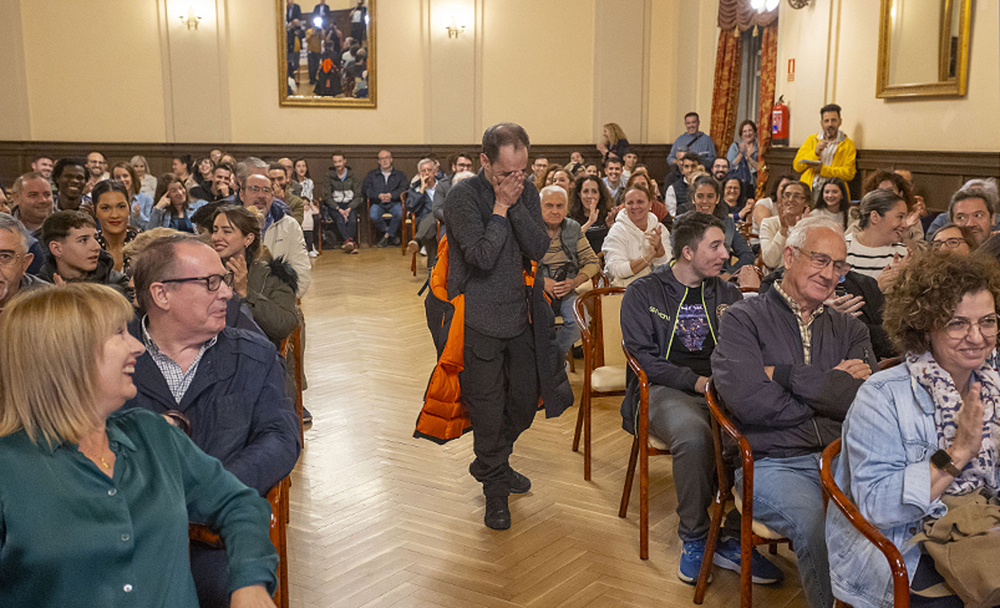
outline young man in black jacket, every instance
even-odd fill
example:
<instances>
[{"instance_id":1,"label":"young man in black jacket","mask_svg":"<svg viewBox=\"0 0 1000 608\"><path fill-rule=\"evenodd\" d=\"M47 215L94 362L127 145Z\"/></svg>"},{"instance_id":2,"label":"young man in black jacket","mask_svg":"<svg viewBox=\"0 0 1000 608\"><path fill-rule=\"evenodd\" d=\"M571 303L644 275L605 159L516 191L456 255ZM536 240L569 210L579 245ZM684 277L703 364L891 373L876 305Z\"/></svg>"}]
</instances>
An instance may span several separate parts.
<instances>
[{"instance_id":1,"label":"young man in black jacket","mask_svg":"<svg viewBox=\"0 0 1000 608\"><path fill-rule=\"evenodd\" d=\"M724 224L714 216L693 211L675 218L673 232L673 263L631 283L624 297L621 312L623 340L629 352L638 360L649 379L649 431L668 445L674 461L673 472L678 501L679 533L683 544L678 576L683 581L693 585L699 574L710 525L708 510L714 498L714 448L710 430L709 413L704 395L712 371L710 357L718 341L719 321L726 308L742 299L739 288L718 278L729 255L725 246ZM729 524L730 537L717 546L714 561L721 566L740 571L739 531ZM638 379L631 374L622 407L623 427L634 434L638 412ZM781 571L755 551L752 559L754 582L765 584L777 582L782 578Z\"/></svg>"}]
</instances>

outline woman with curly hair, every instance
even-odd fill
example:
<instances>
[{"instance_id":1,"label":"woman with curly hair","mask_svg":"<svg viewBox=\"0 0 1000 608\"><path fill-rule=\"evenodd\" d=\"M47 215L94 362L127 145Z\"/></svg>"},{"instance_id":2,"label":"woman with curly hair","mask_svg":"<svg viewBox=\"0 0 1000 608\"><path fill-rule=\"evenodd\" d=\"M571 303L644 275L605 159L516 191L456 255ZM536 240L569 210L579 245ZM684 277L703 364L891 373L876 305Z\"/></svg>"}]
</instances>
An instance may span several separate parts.
<instances>
[{"instance_id":1,"label":"woman with curly hair","mask_svg":"<svg viewBox=\"0 0 1000 608\"><path fill-rule=\"evenodd\" d=\"M995 496L998 490L998 445L1000 434L1000 376L986 361L996 344L998 330L997 305L1000 300L1000 268L993 260L929 251L919 253L901 272L886 300L883 324L904 356L902 364L873 375L860 388L842 427L843 450L834 472L838 486L854 501L863 516L895 544L902 554L911 582L911 595L943 579L953 584L959 568L935 566L934 555L941 555L934 543L924 543L924 553L913 538L928 522L944 517L962 497L981 492ZM892 605L892 587L888 563L876 546L864 539L836 508L827 512L827 537L834 596L858 608ZM996 590L995 562L980 565ZM943 605L955 605L956 598L945 598Z\"/></svg>"}]
</instances>

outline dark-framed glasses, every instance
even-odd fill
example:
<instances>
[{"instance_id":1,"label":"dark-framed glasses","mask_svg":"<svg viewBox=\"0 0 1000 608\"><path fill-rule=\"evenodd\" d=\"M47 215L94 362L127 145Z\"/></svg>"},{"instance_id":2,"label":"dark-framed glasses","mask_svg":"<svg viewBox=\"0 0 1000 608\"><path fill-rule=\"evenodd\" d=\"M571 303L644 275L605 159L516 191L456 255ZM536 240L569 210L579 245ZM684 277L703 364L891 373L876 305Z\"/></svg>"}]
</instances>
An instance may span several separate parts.
<instances>
[{"instance_id":1,"label":"dark-framed glasses","mask_svg":"<svg viewBox=\"0 0 1000 608\"><path fill-rule=\"evenodd\" d=\"M272 193L272 188L270 187L254 185L249 186L245 186L245 190L251 193Z\"/></svg>"},{"instance_id":2,"label":"dark-framed glasses","mask_svg":"<svg viewBox=\"0 0 1000 608\"><path fill-rule=\"evenodd\" d=\"M932 241L931 247L936 250L942 249L949 250L957 248L961 246L961 244L965 242L963 238L955 237L945 239Z\"/></svg>"},{"instance_id":3,"label":"dark-framed glasses","mask_svg":"<svg viewBox=\"0 0 1000 608\"><path fill-rule=\"evenodd\" d=\"M997 315L989 315L976 322L963 318L957 318L953 319L946 324L944 328L947 335L953 339L961 339L967 337L973 325L978 328L979 332L983 337L996 336L998 332L998 319Z\"/></svg>"},{"instance_id":4,"label":"dark-framed glasses","mask_svg":"<svg viewBox=\"0 0 1000 608\"><path fill-rule=\"evenodd\" d=\"M201 277L196 277L169 279L158 281L161 283L175 283L198 282L202 282L208 291L213 292L217 291L223 282L230 288L233 286L234 276L232 272L228 272L224 274L214 274Z\"/></svg>"},{"instance_id":5,"label":"dark-framed glasses","mask_svg":"<svg viewBox=\"0 0 1000 608\"><path fill-rule=\"evenodd\" d=\"M832 264L835 273L839 276L843 276L849 271L850 267L846 260L834 260L829 256L823 253L806 251L797 247L795 249L809 258L811 262L811 267L816 270L823 270Z\"/></svg>"}]
</instances>

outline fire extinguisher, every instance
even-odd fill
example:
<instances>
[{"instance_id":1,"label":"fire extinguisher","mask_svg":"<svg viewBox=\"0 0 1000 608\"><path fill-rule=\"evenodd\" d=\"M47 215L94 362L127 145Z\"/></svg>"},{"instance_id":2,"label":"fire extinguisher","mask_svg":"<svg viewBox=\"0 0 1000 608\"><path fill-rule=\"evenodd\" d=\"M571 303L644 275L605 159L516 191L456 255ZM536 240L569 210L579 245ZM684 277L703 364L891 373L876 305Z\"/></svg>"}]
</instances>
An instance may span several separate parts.
<instances>
[{"instance_id":1,"label":"fire extinguisher","mask_svg":"<svg viewBox=\"0 0 1000 608\"><path fill-rule=\"evenodd\" d=\"M787 146L789 143L789 108L783 101L783 94L773 107L772 114L772 145Z\"/></svg>"}]
</instances>

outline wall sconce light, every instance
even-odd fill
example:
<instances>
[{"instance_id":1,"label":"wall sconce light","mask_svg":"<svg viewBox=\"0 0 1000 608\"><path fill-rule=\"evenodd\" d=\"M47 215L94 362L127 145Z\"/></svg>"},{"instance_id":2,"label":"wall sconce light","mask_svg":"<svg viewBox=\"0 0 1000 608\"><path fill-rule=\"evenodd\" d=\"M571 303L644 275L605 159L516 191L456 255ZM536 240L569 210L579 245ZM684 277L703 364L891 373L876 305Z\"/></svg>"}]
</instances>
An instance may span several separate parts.
<instances>
[{"instance_id":1,"label":"wall sconce light","mask_svg":"<svg viewBox=\"0 0 1000 608\"><path fill-rule=\"evenodd\" d=\"M449 39L453 37L457 39L464 30L466 26L464 25L459 26L455 17L453 16L451 20L451 25L446 27L448 34Z\"/></svg>"},{"instance_id":2,"label":"wall sconce light","mask_svg":"<svg viewBox=\"0 0 1000 608\"><path fill-rule=\"evenodd\" d=\"M182 15L179 17L182 23L186 25L188 30L192 29L192 27L197 31L199 23L202 18L201 16L196 15L194 7L190 5L188 12L186 16Z\"/></svg>"}]
</instances>

